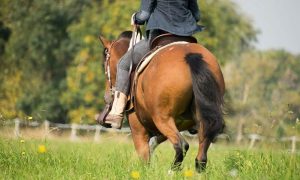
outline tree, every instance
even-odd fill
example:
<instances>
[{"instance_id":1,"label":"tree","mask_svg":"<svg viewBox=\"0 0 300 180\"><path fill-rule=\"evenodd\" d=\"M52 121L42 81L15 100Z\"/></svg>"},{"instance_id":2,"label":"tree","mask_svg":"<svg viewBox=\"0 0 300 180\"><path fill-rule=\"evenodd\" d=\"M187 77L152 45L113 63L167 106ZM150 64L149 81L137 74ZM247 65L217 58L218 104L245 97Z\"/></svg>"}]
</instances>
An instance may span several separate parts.
<instances>
[{"instance_id":1,"label":"tree","mask_svg":"<svg viewBox=\"0 0 300 180\"><path fill-rule=\"evenodd\" d=\"M75 21L80 15L81 7L87 5L87 1L73 1L65 0L54 3L51 1L45 1L31 0L29 1L7 1L3 2L4 7L2 7L3 15L6 23L12 31L11 39L7 44L5 63L9 65L5 69L7 73L5 81L6 82L4 92L12 97L6 97L6 99L15 99L3 107L15 106L15 111L20 110L26 114L35 116L36 119L47 119L53 121L64 121L66 116L66 110L61 104L59 100L60 93L65 89L65 82L66 68L73 59L73 52L77 45L71 42L67 30L68 26ZM9 95L11 90L19 92L14 94ZM15 13L5 13L11 11Z\"/></svg>"},{"instance_id":2,"label":"tree","mask_svg":"<svg viewBox=\"0 0 300 180\"><path fill-rule=\"evenodd\" d=\"M4 53L5 49L5 44L8 40L10 36L11 32L9 28L5 26L3 22L1 20L0 23L0 55L1 57Z\"/></svg>"},{"instance_id":3,"label":"tree","mask_svg":"<svg viewBox=\"0 0 300 180\"><path fill-rule=\"evenodd\" d=\"M300 95L299 91L300 87L300 74L299 70L300 62L299 56L294 56L282 50L275 51L271 51L261 52L253 51L245 53L242 55L239 61L232 61L225 66L224 74L227 86L228 94L231 98L232 107L234 107L234 111L227 122L231 130L240 135L244 133L259 133L270 136L279 137L285 134L288 135L294 135L298 133L296 129L297 124L296 120L300 115Z\"/></svg>"}]
</instances>

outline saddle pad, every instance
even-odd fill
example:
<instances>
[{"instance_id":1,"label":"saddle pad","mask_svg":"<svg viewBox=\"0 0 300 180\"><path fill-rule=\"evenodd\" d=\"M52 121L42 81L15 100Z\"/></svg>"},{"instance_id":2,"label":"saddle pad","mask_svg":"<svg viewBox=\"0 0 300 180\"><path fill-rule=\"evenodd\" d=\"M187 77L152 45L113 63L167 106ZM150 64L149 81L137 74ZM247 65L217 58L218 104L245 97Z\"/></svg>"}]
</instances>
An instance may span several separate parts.
<instances>
[{"instance_id":1,"label":"saddle pad","mask_svg":"<svg viewBox=\"0 0 300 180\"><path fill-rule=\"evenodd\" d=\"M142 62L137 68L135 76L138 76L145 68L156 54L162 50L171 46L181 44L186 44L189 42L183 41L176 41L178 42L174 42L167 45L163 46L159 48L149 55L150 56L145 57L144 61L142 61Z\"/></svg>"}]
</instances>

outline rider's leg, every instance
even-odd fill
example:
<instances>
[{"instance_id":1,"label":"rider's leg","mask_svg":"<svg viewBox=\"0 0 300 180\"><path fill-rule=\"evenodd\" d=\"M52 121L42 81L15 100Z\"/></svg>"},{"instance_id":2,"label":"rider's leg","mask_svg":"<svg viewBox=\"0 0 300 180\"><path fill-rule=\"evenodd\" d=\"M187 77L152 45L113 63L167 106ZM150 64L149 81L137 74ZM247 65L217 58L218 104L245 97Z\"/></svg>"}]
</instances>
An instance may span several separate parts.
<instances>
[{"instance_id":1,"label":"rider's leg","mask_svg":"<svg viewBox=\"0 0 300 180\"><path fill-rule=\"evenodd\" d=\"M110 124L114 128L120 129L122 125L123 115L124 111L127 101L127 95L129 94L130 82L130 67L131 61L134 66L138 64L138 63L141 59L149 50L149 48L147 40L142 40L138 43L121 58L118 64L117 69L116 91L115 94L112 108L110 112L106 118L105 123Z\"/></svg>"}]
</instances>

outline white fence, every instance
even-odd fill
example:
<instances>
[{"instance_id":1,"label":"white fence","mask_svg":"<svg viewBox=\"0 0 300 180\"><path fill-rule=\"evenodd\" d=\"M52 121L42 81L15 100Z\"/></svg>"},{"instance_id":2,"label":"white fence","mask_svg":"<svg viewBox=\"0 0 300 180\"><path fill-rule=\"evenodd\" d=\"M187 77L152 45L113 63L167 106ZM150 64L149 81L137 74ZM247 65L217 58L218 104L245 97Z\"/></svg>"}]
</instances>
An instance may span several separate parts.
<instances>
[{"instance_id":1,"label":"white fence","mask_svg":"<svg viewBox=\"0 0 300 180\"><path fill-rule=\"evenodd\" d=\"M14 130L15 137L19 138L21 135L20 130L20 126L25 124L26 126L33 127L40 127L44 126L44 138L48 138L49 134L54 130L61 129L66 129L71 130L70 136L70 140L73 141L79 140L78 139L77 131L80 130L94 131L94 141L99 141L101 132L108 132L123 133L130 135L131 133L130 128L126 127L119 130L110 129L103 127L99 125L88 125L70 124L66 124L52 123L48 121L45 121L42 123L35 121L23 121L19 119L15 119L14 121L6 121L5 123L1 123L5 126L14 124L15 127ZM273 138L269 138L256 134L249 134L249 135L245 137L249 139L249 144L247 148L252 149L256 143L256 142L260 141L264 141L266 140L274 142L279 141ZM296 145L299 140L300 142L300 138L296 136L293 136L289 137L284 137L278 140L282 142L285 142L290 141L291 143L291 147L290 151L293 153L297 152ZM197 138L197 135L191 135L186 131L182 133L182 134L191 138ZM229 136L225 134L222 134L217 137L221 139L229 140Z\"/></svg>"},{"instance_id":2,"label":"white fence","mask_svg":"<svg viewBox=\"0 0 300 180\"><path fill-rule=\"evenodd\" d=\"M70 141L74 141L78 140L78 136L77 134L78 130L80 130L95 131L94 136L94 141L99 141L101 132L111 132L122 133L126 133L130 134L131 133L130 128L123 128L120 130L110 129L103 127L99 125L87 125L71 124L67 124L53 123L46 120L43 123L35 121L23 121L19 119L15 119L14 121L7 121L2 124L6 125L10 125L14 124L14 133L15 137L19 138L21 135L21 126L24 125L31 127L43 127L44 129L44 138L48 138L49 135L52 131L61 129L64 130L71 130L70 137Z\"/></svg>"}]
</instances>

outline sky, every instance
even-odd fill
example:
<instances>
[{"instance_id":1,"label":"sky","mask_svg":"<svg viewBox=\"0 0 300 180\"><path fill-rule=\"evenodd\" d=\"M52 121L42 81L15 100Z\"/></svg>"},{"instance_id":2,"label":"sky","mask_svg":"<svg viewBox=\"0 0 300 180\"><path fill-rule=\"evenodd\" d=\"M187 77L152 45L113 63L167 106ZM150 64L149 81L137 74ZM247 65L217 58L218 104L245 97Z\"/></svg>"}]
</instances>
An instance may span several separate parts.
<instances>
[{"instance_id":1,"label":"sky","mask_svg":"<svg viewBox=\"0 0 300 180\"><path fill-rule=\"evenodd\" d=\"M284 49L295 54L300 54L300 0L231 0L234 2L239 5L239 6L244 13L253 20L254 27L255 27L261 32L258 36L258 41L256 45L257 48L262 50L271 49Z\"/></svg>"}]
</instances>

